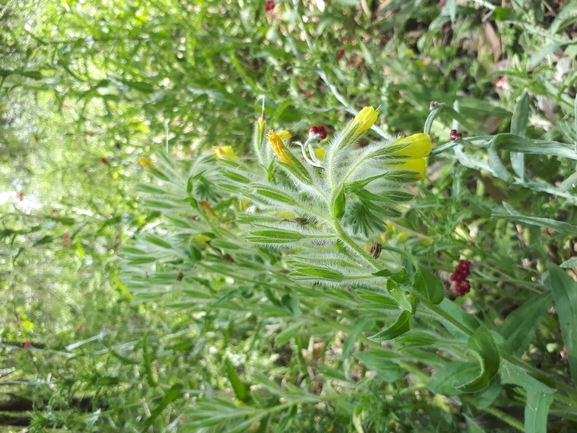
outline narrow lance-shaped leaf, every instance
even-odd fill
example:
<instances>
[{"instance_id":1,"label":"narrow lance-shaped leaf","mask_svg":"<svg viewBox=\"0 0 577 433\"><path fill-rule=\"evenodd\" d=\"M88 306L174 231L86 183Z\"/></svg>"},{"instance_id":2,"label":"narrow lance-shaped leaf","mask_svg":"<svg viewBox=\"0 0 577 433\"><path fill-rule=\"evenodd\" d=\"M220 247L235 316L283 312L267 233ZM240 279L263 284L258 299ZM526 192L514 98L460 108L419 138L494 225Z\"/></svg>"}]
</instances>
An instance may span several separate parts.
<instances>
[{"instance_id":1,"label":"narrow lance-shaped leaf","mask_svg":"<svg viewBox=\"0 0 577 433\"><path fill-rule=\"evenodd\" d=\"M574 383L577 384L577 283L561 269L553 264L548 266L549 271L552 293L560 323L563 340L565 344L567 354L571 373Z\"/></svg>"},{"instance_id":2,"label":"narrow lance-shaped leaf","mask_svg":"<svg viewBox=\"0 0 577 433\"><path fill-rule=\"evenodd\" d=\"M520 136L525 136L529 117L529 106L530 100L528 92L524 92L516 105L511 122L511 133ZM524 169L525 165L524 158L524 154L519 152L511 152L510 156L512 167L517 176L523 180L524 180Z\"/></svg>"},{"instance_id":3,"label":"narrow lance-shaped leaf","mask_svg":"<svg viewBox=\"0 0 577 433\"><path fill-rule=\"evenodd\" d=\"M531 388L527 390L527 399L525 409L525 433L547 433L547 419L550 406L554 399L554 394L546 393Z\"/></svg>"},{"instance_id":4,"label":"narrow lance-shaped leaf","mask_svg":"<svg viewBox=\"0 0 577 433\"><path fill-rule=\"evenodd\" d=\"M497 330L507 341L512 349L515 355L521 355L528 347L536 331L540 325L550 306L552 301L552 297L551 292L546 292L542 294L534 297L527 301L521 306L508 315L505 320Z\"/></svg>"}]
</instances>

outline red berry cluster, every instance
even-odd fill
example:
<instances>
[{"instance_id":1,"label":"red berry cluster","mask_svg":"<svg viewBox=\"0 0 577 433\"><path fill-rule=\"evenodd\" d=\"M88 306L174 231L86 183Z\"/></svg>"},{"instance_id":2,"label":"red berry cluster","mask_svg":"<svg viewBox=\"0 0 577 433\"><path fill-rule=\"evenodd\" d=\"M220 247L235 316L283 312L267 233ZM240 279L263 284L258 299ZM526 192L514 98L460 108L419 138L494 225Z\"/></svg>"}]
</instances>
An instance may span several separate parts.
<instances>
[{"instance_id":1,"label":"red berry cluster","mask_svg":"<svg viewBox=\"0 0 577 433\"><path fill-rule=\"evenodd\" d=\"M452 142L456 140L457 139L462 138L462 133L458 132L456 129L452 129L450 132L450 141Z\"/></svg>"},{"instance_id":2,"label":"red berry cluster","mask_svg":"<svg viewBox=\"0 0 577 433\"><path fill-rule=\"evenodd\" d=\"M327 136L327 133L324 127L325 126L312 126L309 130L309 134L317 134L320 140L324 140Z\"/></svg>"},{"instance_id":3,"label":"red berry cluster","mask_svg":"<svg viewBox=\"0 0 577 433\"><path fill-rule=\"evenodd\" d=\"M264 7L264 8L266 12L270 11L274 9L275 5L273 0L266 0Z\"/></svg>"},{"instance_id":4,"label":"red berry cluster","mask_svg":"<svg viewBox=\"0 0 577 433\"><path fill-rule=\"evenodd\" d=\"M470 273L471 262L464 260L460 260L453 273L450 277L451 281L455 282L455 286L458 296L462 296L470 291L470 282L466 279Z\"/></svg>"}]
</instances>

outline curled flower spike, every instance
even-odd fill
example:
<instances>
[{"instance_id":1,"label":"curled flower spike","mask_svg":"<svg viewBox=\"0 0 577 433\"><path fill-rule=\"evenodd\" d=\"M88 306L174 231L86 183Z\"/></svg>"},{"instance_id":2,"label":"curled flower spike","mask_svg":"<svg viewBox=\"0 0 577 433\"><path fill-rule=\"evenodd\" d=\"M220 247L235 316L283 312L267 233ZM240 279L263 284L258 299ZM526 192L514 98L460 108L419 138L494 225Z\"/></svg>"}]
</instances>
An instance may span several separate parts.
<instances>
[{"instance_id":1,"label":"curled flower spike","mask_svg":"<svg viewBox=\"0 0 577 433\"><path fill-rule=\"evenodd\" d=\"M362 133L371 128L376 121L379 113L372 107L364 107L356 116L350 124L348 130L350 131L354 131L353 137L355 138L361 135Z\"/></svg>"},{"instance_id":2,"label":"curled flower spike","mask_svg":"<svg viewBox=\"0 0 577 433\"><path fill-rule=\"evenodd\" d=\"M398 140L393 143L393 145L411 143L406 147L391 154L394 155L405 156L409 156L412 158L421 158L429 155L432 149L432 146L430 138L428 134L419 133Z\"/></svg>"},{"instance_id":3,"label":"curled flower spike","mask_svg":"<svg viewBox=\"0 0 577 433\"><path fill-rule=\"evenodd\" d=\"M212 148L218 158L221 159L225 158L232 159L238 159L238 157L235 153L231 146L213 146Z\"/></svg>"},{"instance_id":4,"label":"curled flower spike","mask_svg":"<svg viewBox=\"0 0 577 433\"><path fill-rule=\"evenodd\" d=\"M278 157L284 162L293 165L287 155L288 151L287 147L284 144L282 139L272 130L267 133L267 137L271 145L273 150Z\"/></svg>"}]
</instances>

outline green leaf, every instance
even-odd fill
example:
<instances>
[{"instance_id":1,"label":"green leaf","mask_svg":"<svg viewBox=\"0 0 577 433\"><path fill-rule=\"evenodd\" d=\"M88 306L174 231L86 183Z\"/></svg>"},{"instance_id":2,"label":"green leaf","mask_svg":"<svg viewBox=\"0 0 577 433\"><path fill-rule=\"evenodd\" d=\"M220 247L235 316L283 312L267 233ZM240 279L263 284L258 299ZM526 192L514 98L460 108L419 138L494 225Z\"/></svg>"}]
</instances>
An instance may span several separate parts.
<instances>
[{"instance_id":1,"label":"green leaf","mask_svg":"<svg viewBox=\"0 0 577 433\"><path fill-rule=\"evenodd\" d=\"M149 234L144 237L144 240L159 247L166 249L171 249L173 248L171 244L161 239L156 236Z\"/></svg>"},{"instance_id":2,"label":"green leaf","mask_svg":"<svg viewBox=\"0 0 577 433\"><path fill-rule=\"evenodd\" d=\"M530 101L529 94L525 91L519 100L514 111L511 122L511 133L520 136L525 136L529 117L529 105ZM517 176L523 180L524 180L524 170L525 165L524 160L524 154L519 152L511 152L510 156L512 167Z\"/></svg>"},{"instance_id":3,"label":"green leaf","mask_svg":"<svg viewBox=\"0 0 577 433\"><path fill-rule=\"evenodd\" d=\"M473 331L479 327L480 325L476 318L472 315L468 314L453 302L445 298L439 305L444 311L464 325L470 330ZM456 337L460 337L466 335L465 333L457 328L449 322L443 320L443 323L452 334Z\"/></svg>"},{"instance_id":4,"label":"green leaf","mask_svg":"<svg viewBox=\"0 0 577 433\"><path fill-rule=\"evenodd\" d=\"M388 279L386 285L387 290L391 296L398 304L403 310L409 311L413 311L413 306L407 295L404 290L402 290L398 283L392 279Z\"/></svg>"},{"instance_id":5,"label":"green leaf","mask_svg":"<svg viewBox=\"0 0 577 433\"><path fill-rule=\"evenodd\" d=\"M577 384L577 283L561 269L551 263L548 267L551 284L552 293L560 323L563 338L568 356L570 369L574 384Z\"/></svg>"},{"instance_id":6,"label":"green leaf","mask_svg":"<svg viewBox=\"0 0 577 433\"><path fill-rule=\"evenodd\" d=\"M226 178L238 183L245 184L246 184L250 183L250 179L238 173L232 171L224 170L220 173Z\"/></svg>"},{"instance_id":7,"label":"green leaf","mask_svg":"<svg viewBox=\"0 0 577 433\"><path fill-rule=\"evenodd\" d=\"M517 221L529 225L533 225L541 227L545 227L553 229L560 233L573 235L577 235L577 226L564 222L557 221L552 219L528 216L517 214L519 215L511 215L495 213L491 215L491 219L500 219Z\"/></svg>"},{"instance_id":8,"label":"green leaf","mask_svg":"<svg viewBox=\"0 0 577 433\"><path fill-rule=\"evenodd\" d=\"M389 354L380 350L371 348L371 351L362 351L354 353L354 357L362 361L365 366L383 378L386 382L394 382L404 376L404 370L399 367L396 363L392 362Z\"/></svg>"},{"instance_id":9,"label":"green leaf","mask_svg":"<svg viewBox=\"0 0 577 433\"><path fill-rule=\"evenodd\" d=\"M148 337L146 334L143 339L143 347L142 347L144 363L145 373L148 382L150 386L156 386L156 384L152 373L152 369L150 355L148 349Z\"/></svg>"},{"instance_id":10,"label":"green leaf","mask_svg":"<svg viewBox=\"0 0 577 433\"><path fill-rule=\"evenodd\" d=\"M225 365L228 378L232 386L237 399L246 403L250 400L250 394L248 388L248 386L241 381L236 372L236 368L227 356L225 360Z\"/></svg>"},{"instance_id":11,"label":"green leaf","mask_svg":"<svg viewBox=\"0 0 577 433\"><path fill-rule=\"evenodd\" d=\"M549 408L554 399L554 395L549 393L545 393L531 388L527 390L527 399L525 409L525 433L547 433L547 417L549 410Z\"/></svg>"},{"instance_id":12,"label":"green leaf","mask_svg":"<svg viewBox=\"0 0 577 433\"><path fill-rule=\"evenodd\" d=\"M497 332L505 338L515 355L521 355L528 347L536 331L540 325L552 302L552 297L551 292L545 292L540 295L533 297L509 314L503 323L497 328Z\"/></svg>"},{"instance_id":13,"label":"green leaf","mask_svg":"<svg viewBox=\"0 0 577 433\"><path fill-rule=\"evenodd\" d=\"M357 337L364 331L373 327L374 321L369 319L365 317L360 317L356 319L356 320L342 347L342 358L345 359L349 356Z\"/></svg>"},{"instance_id":14,"label":"green leaf","mask_svg":"<svg viewBox=\"0 0 577 433\"><path fill-rule=\"evenodd\" d=\"M281 161L276 161L277 164L284 169L294 176L297 180L307 185L313 185L313 180L311 175L301 163L292 155L287 155L294 164L287 164Z\"/></svg>"},{"instance_id":15,"label":"green leaf","mask_svg":"<svg viewBox=\"0 0 577 433\"><path fill-rule=\"evenodd\" d=\"M167 408L169 404L180 397L183 389L183 386L179 384L174 384L165 395L161 403L151 412L151 416L147 419L141 433L146 433L152 425L157 417Z\"/></svg>"},{"instance_id":16,"label":"green leaf","mask_svg":"<svg viewBox=\"0 0 577 433\"><path fill-rule=\"evenodd\" d=\"M558 13L550 27L549 30L551 34L555 34L559 32L568 26L572 23L577 20L577 1L571 0L564 5L562 10Z\"/></svg>"},{"instance_id":17,"label":"green leaf","mask_svg":"<svg viewBox=\"0 0 577 433\"><path fill-rule=\"evenodd\" d=\"M444 288L442 283L439 278L426 269L420 268L415 275L412 290L420 297L434 304L438 304L442 302L444 298Z\"/></svg>"},{"instance_id":18,"label":"green leaf","mask_svg":"<svg viewBox=\"0 0 577 433\"><path fill-rule=\"evenodd\" d=\"M513 384L519 386L528 390L533 389L540 392L547 393L556 393L555 389L550 387L529 375L526 371L515 365L505 360L501 360L500 377L501 375L501 383L506 384Z\"/></svg>"},{"instance_id":19,"label":"green leaf","mask_svg":"<svg viewBox=\"0 0 577 433\"><path fill-rule=\"evenodd\" d=\"M296 418L298 411L298 407L296 404L291 406L289 410L279 421L278 425L274 431L281 433L286 431L292 424Z\"/></svg>"},{"instance_id":20,"label":"green leaf","mask_svg":"<svg viewBox=\"0 0 577 433\"><path fill-rule=\"evenodd\" d=\"M484 328L479 328L476 333L469 338L468 342L468 346L471 351L470 353L480 361L481 367L481 371L477 378L456 388L461 391L466 392L474 392L479 391L487 387L492 379L499 372L500 357L499 352L489 331Z\"/></svg>"},{"instance_id":21,"label":"green leaf","mask_svg":"<svg viewBox=\"0 0 577 433\"><path fill-rule=\"evenodd\" d=\"M338 191L335 196L332 206L332 212L336 219L339 220L344 216L346 208L346 202L345 189L342 185Z\"/></svg>"},{"instance_id":22,"label":"green leaf","mask_svg":"<svg viewBox=\"0 0 577 433\"><path fill-rule=\"evenodd\" d=\"M427 383L427 387L433 392L447 396L454 396L460 394L460 391L456 388L470 382L477 377L479 368L477 363L457 361L455 362L448 363L435 372L431 380Z\"/></svg>"},{"instance_id":23,"label":"green leaf","mask_svg":"<svg viewBox=\"0 0 577 433\"><path fill-rule=\"evenodd\" d=\"M295 242L299 241L305 237L305 236L298 232L289 231L277 229L271 229L267 230L259 230L251 231L247 237L247 241L258 243L288 243Z\"/></svg>"},{"instance_id":24,"label":"green leaf","mask_svg":"<svg viewBox=\"0 0 577 433\"><path fill-rule=\"evenodd\" d=\"M275 189L270 187L263 186L259 186L255 188L254 192L259 195L271 200L290 205L295 205L296 202L292 196L284 192Z\"/></svg>"},{"instance_id":25,"label":"green leaf","mask_svg":"<svg viewBox=\"0 0 577 433\"><path fill-rule=\"evenodd\" d=\"M567 260L560 265L561 268L566 268L564 269L570 268L568 269L572 268L577 267L577 257L573 257L573 258Z\"/></svg>"},{"instance_id":26,"label":"green leaf","mask_svg":"<svg viewBox=\"0 0 577 433\"><path fill-rule=\"evenodd\" d=\"M382 331L374 335L369 337L369 339L376 342L380 342L393 339L401 335L410 330L410 325L411 311L403 310L397 319L394 324Z\"/></svg>"}]
</instances>

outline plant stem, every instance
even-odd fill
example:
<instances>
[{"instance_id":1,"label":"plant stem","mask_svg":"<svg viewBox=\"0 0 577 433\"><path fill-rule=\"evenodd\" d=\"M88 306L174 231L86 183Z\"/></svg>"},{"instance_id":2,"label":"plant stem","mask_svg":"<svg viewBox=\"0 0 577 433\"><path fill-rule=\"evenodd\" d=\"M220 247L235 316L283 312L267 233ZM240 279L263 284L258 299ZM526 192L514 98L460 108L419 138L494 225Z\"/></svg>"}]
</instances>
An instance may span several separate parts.
<instances>
[{"instance_id":1,"label":"plant stem","mask_svg":"<svg viewBox=\"0 0 577 433\"><path fill-rule=\"evenodd\" d=\"M489 407L484 409L487 412L498 418L506 423L522 432L526 432L523 423L514 418L498 409L493 407Z\"/></svg>"}]
</instances>

